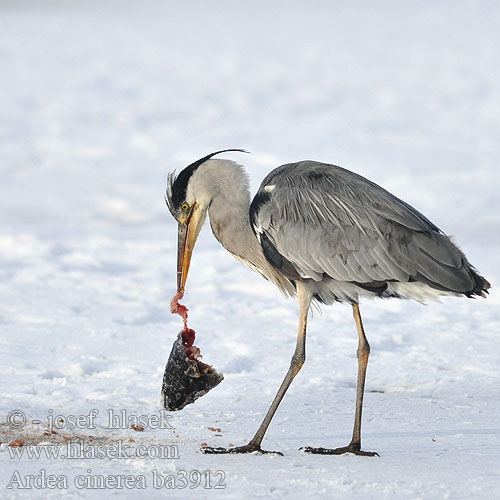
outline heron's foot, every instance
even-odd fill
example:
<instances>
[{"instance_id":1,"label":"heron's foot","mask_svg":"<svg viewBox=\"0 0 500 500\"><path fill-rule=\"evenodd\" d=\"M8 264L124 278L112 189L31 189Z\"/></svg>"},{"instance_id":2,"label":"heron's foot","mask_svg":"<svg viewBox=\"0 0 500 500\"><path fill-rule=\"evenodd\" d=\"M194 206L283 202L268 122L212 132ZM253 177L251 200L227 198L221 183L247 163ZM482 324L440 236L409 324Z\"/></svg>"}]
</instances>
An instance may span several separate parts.
<instances>
[{"instance_id":1,"label":"heron's foot","mask_svg":"<svg viewBox=\"0 0 500 500\"><path fill-rule=\"evenodd\" d=\"M347 446L333 449L320 447L316 448L312 447L305 447L300 449L308 453L326 455L341 455L347 453L351 453L360 456L381 456L376 452L362 451L359 445L353 445L352 443Z\"/></svg>"},{"instance_id":2,"label":"heron's foot","mask_svg":"<svg viewBox=\"0 0 500 500\"><path fill-rule=\"evenodd\" d=\"M263 450L259 445L255 445L250 443L244 446L231 448L215 447L202 447L201 451L206 454L240 454L257 452L263 454L272 454L284 456L281 452L275 451L271 451Z\"/></svg>"}]
</instances>

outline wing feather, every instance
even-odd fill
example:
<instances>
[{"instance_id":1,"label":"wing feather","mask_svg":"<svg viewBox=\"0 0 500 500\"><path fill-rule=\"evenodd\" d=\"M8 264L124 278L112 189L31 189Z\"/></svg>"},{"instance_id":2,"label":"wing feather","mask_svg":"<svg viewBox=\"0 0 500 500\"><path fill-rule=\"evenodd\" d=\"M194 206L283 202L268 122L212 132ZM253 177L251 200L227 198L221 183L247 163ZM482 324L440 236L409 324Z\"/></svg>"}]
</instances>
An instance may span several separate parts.
<instances>
[{"instance_id":1,"label":"wing feather","mask_svg":"<svg viewBox=\"0 0 500 500\"><path fill-rule=\"evenodd\" d=\"M400 282L417 281L434 284L444 290L461 291L471 290L475 284L466 257L437 227L414 208L365 178L336 166L309 161L281 166L269 174L263 182L251 206L250 213L253 230L265 234L276 250L295 270L300 277L321 281L327 276L338 281L365 284L394 281ZM274 185L272 190L265 190L265 185Z\"/></svg>"}]
</instances>

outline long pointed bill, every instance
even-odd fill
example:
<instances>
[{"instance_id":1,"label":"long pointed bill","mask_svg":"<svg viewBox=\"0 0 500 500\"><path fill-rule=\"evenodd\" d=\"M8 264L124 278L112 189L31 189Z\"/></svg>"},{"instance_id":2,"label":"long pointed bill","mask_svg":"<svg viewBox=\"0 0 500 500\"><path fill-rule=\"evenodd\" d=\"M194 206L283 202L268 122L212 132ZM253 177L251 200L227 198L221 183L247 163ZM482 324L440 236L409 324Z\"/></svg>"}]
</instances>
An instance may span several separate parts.
<instances>
[{"instance_id":1,"label":"long pointed bill","mask_svg":"<svg viewBox=\"0 0 500 500\"><path fill-rule=\"evenodd\" d=\"M177 265L177 292L183 292L188 274L192 254L197 237L203 224L204 218L197 209L194 209L190 217L183 223L179 223L178 228L178 242Z\"/></svg>"},{"instance_id":2,"label":"long pointed bill","mask_svg":"<svg viewBox=\"0 0 500 500\"><path fill-rule=\"evenodd\" d=\"M192 253L193 243L190 244L189 239L190 231L189 222L184 224L179 223L178 228L178 241L177 264L177 292L183 292L188 273Z\"/></svg>"}]
</instances>

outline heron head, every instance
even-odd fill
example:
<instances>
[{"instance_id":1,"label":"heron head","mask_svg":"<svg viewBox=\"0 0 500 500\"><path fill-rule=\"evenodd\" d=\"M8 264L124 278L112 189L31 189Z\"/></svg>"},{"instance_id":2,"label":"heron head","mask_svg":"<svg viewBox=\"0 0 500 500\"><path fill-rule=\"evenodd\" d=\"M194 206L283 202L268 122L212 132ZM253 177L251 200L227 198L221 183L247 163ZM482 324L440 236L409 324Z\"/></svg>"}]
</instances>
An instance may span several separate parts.
<instances>
[{"instance_id":1,"label":"heron head","mask_svg":"<svg viewBox=\"0 0 500 500\"><path fill-rule=\"evenodd\" d=\"M190 262L195 243L206 217L207 210L211 200L208 187L196 182L196 176L192 176L202 164L219 153L233 151L246 152L240 149L228 149L212 153L196 161L185 168L176 176L175 171L170 173L167 178L166 203L172 215L178 222L177 278L177 292L183 292L189 269Z\"/></svg>"}]
</instances>

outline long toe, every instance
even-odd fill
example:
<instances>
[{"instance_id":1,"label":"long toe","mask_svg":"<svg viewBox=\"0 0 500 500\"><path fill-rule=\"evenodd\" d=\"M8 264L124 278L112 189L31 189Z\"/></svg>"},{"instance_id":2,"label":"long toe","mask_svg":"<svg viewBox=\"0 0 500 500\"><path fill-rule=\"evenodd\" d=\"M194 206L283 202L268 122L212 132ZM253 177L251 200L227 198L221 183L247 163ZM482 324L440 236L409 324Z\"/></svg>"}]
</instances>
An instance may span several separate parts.
<instances>
[{"instance_id":1,"label":"long toe","mask_svg":"<svg viewBox=\"0 0 500 500\"><path fill-rule=\"evenodd\" d=\"M201 448L201 451L206 454L234 454L253 453L255 452L263 454L269 454L284 455L280 452L276 451L270 451L264 450L258 446L248 444L244 446L231 448L215 447L205 447Z\"/></svg>"},{"instance_id":2,"label":"long toe","mask_svg":"<svg viewBox=\"0 0 500 500\"><path fill-rule=\"evenodd\" d=\"M341 455L347 453L351 453L360 456L381 456L376 452L363 451L354 447L350 446L336 448L335 449L318 447L319 448L311 447L305 447L300 449L308 453L326 455Z\"/></svg>"}]
</instances>

